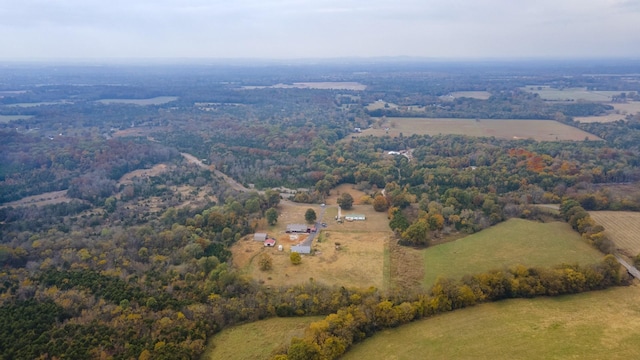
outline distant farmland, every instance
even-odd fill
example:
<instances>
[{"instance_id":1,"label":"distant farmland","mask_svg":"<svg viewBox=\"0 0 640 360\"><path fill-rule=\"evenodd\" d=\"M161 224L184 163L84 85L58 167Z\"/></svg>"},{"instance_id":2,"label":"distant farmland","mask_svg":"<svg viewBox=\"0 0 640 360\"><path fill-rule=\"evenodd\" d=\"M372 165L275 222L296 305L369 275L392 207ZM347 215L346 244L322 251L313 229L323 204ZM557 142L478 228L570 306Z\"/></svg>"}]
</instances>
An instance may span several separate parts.
<instances>
[{"instance_id":1,"label":"distant farmland","mask_svg":"<svg viewBox=\"0 0 640 360\"><path fill-rule=\"evenodd\" d=\"M586 139L593 140L601 140L599 137L576 128L551 120L524 120L508 119L504 120L484 119L423 118L387 117L386 122L382 122L380 128L367 129L353 136L380 136L389 135L396 138L401 132L405 137L413 134L424 135L455 134L482 137L492 137L508 139L526 139L530 138L540 141L581 141Z\"/></svg>"},{"instance_id":2,"label":"distant farmland","mask_svg":"<svg viewBox=\"0 0 640 360\"><path fill-rule=\"evenodd\" d=\"M525 86L522 90L538 94L542 99L550 101L573 101L582 100L600 102L608 102L612 100L612 96L619 95L622 91L596 91L588 90L585 88L571 88L559 89L546 86L532 86Z\"/></svg>"},{"instance_id":3,"label":"distant farmland","mask_svg":"<svg viewBox=\"0 0 640 360\"><path fill-rule=\"evenodd\" d=\"M111 104L131 104L144 106L153 105L160 105L174 101L178 99L178 97L172 96L161 96L152 98L144 99L105 99L97 100L97 102L108 105Z\"/></svg>"},{"instance_id":4,"label":"distant farmland","mask_svg":"<svg viewBox=\"0 0 640 360\"><path fill-rule=\"evenodd\" d=\"M636 101L624 103L610 103L614 108L614 110L606 114L598 116L576 117L574 119L579 122L589 123L594 122L612 122L625 119L627 115L633 115L640 112L640 102Z\"/></svg>"}]
</instances>

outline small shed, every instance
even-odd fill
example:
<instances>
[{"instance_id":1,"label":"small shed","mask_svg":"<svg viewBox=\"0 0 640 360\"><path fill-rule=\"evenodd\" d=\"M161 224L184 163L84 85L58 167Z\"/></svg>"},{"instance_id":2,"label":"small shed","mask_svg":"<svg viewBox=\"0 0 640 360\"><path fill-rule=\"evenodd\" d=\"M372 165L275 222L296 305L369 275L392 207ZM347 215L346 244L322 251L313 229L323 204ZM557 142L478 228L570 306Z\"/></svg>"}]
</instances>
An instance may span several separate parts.
<instances>
[{"instance_id":1,"label":"small shed","mask_svg":"<svg viewBox=\"0 0 640 360\"><path fill-rule=\"evenodd\" d=\"M267 233L255 233L254 236L254 241L259 241L264 242L268 237Z\"/></svg>"},{"instance_id":2,"label":"small shed","mask_svg":"<svg viewBox=\"0 0 640 360\"><path fill-rule=\"evenodd\" d=\"M307 225L303 224L289 224L286 229L286 233L306 233L308 232L308 228Z\"/></svg>"},{"instance_id":3,"label":"small shed","mask_svg":"<svg viewBox=\"0 0 640 360\"><path fill-rule=\"evenodd\" d=\"M344 217L346 221L362 221L366 220L366 216L361 214L348 214L350 215L345 215L345 217Z\"/></svg>"},{"instance_id":4,"label":"small shed","mask_svg":"<svg viewBox=\"0 0 640 360\"><path fill-rule=\"evenodd\" d=\"M291 247L291 252L296 252L300 254L310 254L311 252L311 246L301 245L296 245Z\"/></svg>"},{"instance_id":5,"label":"small shed","mask_svg":"<svg viewBox=\"0 0 640 360\"><path fill-rule=\"evenodd\" d=\"M264 241L264 246L267 247L274 247L276 243L276 240L271 238Z\"/></svg>"}]
</instances>

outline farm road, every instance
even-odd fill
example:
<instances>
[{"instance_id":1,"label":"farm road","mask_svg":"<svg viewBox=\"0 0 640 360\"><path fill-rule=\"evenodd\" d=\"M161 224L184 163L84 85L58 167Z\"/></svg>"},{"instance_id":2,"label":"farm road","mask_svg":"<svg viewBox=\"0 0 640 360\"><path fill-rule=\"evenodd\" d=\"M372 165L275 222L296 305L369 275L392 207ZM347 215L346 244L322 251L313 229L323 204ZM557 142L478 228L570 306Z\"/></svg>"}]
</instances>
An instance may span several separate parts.
<instances>
[{"instance_id":1,"label":"farm road","mask_svg":"<svg viewBox=\"0 0 640 360\"><path fill-rule=\"evenodd\" d=\"M235 190L241 192L247 192L252 191L241 184L225 174L219 171L220 170L213 169L214 174L219 177L220 177ZM210 167L194 156L190 154L184 152L180 154L189 162L197 165L203 168L210 169Z\"/></svg>"},{"instance_id":2,"label":"farm road","mask_svg":"<svg viewBox=\"0 0 640 360\"><path fill-rule=\"evenodd\" d=\"M622 258L619 255L615 254L615 256L619 263L625 267L629 273L637 279L640 279L640 271L635 267L627 262Z\"/></svg>"}]
</instances>

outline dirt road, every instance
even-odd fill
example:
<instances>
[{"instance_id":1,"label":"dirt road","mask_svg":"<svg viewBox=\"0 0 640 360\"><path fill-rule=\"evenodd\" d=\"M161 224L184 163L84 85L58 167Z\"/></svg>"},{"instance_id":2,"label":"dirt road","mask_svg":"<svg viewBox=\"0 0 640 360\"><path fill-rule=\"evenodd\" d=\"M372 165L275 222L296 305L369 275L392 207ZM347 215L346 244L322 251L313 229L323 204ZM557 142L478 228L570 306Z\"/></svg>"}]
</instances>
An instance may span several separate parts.
<instances>
[{"instance_id":1,"label":"dirt road","mask_svg":"<svg viewBox=\"0 0 640 360\"><path fill-rule=\"evenodd\" d=\"M214 174L219 177L220 177L235 190L242 192L247 192L252 191L241 184L225 174L215 169L211 166L204 164L201 160L190 154L184 152L180 154L190 163L192 163L206 169L213 169Z\"/></svg>"}]
</instances>

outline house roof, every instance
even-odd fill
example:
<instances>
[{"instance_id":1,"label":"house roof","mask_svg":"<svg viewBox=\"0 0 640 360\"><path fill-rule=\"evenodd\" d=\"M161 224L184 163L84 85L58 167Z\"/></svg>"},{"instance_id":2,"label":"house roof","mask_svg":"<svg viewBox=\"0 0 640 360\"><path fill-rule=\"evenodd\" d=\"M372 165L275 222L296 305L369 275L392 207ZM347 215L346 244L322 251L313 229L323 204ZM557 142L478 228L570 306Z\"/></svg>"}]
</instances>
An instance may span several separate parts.
<instances>
[{"instance_id":1,"label":"house roof","mask_svg":"<svg viewBox=\"0 0 640 360\"><path fill-rule=\"evenodd\" d=\"M310 254L311 252L311 248L310 246L300 245L294 245L296 246L292 246L291 249L292 252L296 252L302 254Z\"/></svg>"},{"instance_id":2,"label":"house roof","mask_svg":"<svg viewBox=\"0 0 640 360\"><path fill-rule=\"evenodd\" d=\"M292 232L306 232L308 228L307 225L303 224L291 224L287 225L287 231Z\"/></svg>"}]
</instances>

